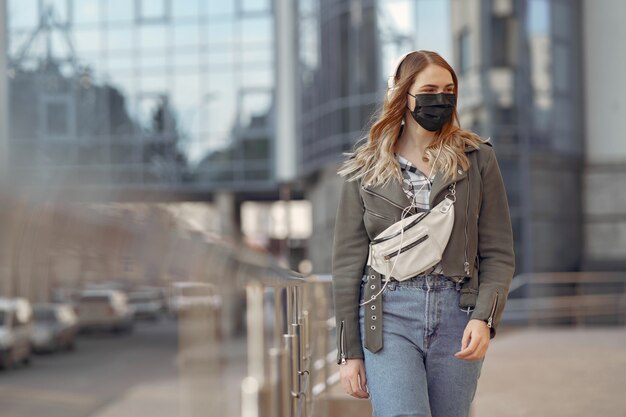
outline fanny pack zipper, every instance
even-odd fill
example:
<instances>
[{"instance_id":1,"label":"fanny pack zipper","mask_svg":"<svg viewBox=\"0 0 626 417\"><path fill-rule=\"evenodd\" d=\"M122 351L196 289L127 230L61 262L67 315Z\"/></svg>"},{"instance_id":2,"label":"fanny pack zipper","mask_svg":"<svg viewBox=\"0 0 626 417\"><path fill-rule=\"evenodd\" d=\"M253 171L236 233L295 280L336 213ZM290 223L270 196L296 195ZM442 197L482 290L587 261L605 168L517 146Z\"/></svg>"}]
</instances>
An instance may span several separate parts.
<instances>
[{"instance_id":1,"label":"fanny pack zipper","mask_svg":"<svg viewBox=\"0 0 626 417\"><path fill-rule=\"evenodd\" d=\"M420 243L421 243L429 237L429 235L426 235L409 244L403 247L398 251L397 249L393 252L384 256L384 260L388 260L412 248Z\"/></svg>"},{"instance_id":2,"label":"fanny pack zipper","mask_svg":"<svg viewBox=\"0 0 626 417\"><path fill-rule=\"evenodd\" d=\"M427 211L422 213L424 214L422 215L404 227L404 232L405 232L410 229L416 225L421 221L430 213L431 213L431 210ZM384 238L375 239L371 240L371 243L374 244L380 243L393 238L394 237L398 235L403 231L401 230L400 230L395 233L391 235L383 237Z\"/></svg>"}]
</instances>

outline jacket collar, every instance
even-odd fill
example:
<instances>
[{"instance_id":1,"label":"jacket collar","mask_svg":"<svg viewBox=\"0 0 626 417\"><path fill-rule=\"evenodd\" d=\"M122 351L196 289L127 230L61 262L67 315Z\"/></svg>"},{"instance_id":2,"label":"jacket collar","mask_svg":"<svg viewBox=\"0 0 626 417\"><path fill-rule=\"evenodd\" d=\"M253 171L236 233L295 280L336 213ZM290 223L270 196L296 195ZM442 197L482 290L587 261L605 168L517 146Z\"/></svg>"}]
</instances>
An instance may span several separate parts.
<instances>
[{"instance_id":1,"label":"jacket collar","mask_svg":"<svg viewBox=\"0 0 626 417\"><path fill-rule=\"evenodd\" d=\"M403 208L411 204L411 202L404 190L401 183L392 178L387 185L367 186L362 187L388 200L395 205ZM467 177L467 172L459 169L455 173L454 178L448 178L444 181L442 172L437 170L434 177L429 199L429 207L434 208L436 199L441 192L446 190L449 185L456 181L458 182ZM469 153L477 149L471 146L466 146L464 149L465 153ZM407 215L418 213L416 208L412 207Z\"/></svg>"}]
</instances>

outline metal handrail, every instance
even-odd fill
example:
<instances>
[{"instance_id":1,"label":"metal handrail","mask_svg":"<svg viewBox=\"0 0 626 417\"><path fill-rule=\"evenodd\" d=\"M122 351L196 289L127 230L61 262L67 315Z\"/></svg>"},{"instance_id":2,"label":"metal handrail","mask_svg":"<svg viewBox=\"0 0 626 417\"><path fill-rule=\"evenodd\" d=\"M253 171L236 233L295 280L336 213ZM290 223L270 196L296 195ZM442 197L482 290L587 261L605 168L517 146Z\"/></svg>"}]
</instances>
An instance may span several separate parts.
<instances>
[{"instance_id":1,"label":"metal handrail","mask_svg":"<svg viewBox=\"0 0 626 417\"><path fill-rule=\"evenodd\" d=\"M337 375L329 376L329 365L334 363L335 351L330 351L331 333L335 331L334 317L332 316L331 289L332 282L329 276L303 276L283 272L281 277L265 276L259 279L250 279L245 285L247 305L248 353L248 375L242 382L242 417L307 417L312 415L314 399L337 381Z\"/></svg>"},{"instance_id":2,"label":"metal handrail","mask_svg":"<svg viewBox=\"0 0 626 417\"><path fill-rule=\"evenodd\" d=\"M535 324L546 319L555 319L572 318L578 326L583 324L586 317L601 316L614 316L620 319L621 324L626 324L626 273L619 271L587 271L583 272L552 272L520 274L514 278L508 294L514 294L525 290L524 296L519 298L513 297L508 298L505 310L503 314L503 321L510 322L522 320L530 324ZM610 292L601 291L603 286L610 286Z\"/></svg>"}]
</instances>

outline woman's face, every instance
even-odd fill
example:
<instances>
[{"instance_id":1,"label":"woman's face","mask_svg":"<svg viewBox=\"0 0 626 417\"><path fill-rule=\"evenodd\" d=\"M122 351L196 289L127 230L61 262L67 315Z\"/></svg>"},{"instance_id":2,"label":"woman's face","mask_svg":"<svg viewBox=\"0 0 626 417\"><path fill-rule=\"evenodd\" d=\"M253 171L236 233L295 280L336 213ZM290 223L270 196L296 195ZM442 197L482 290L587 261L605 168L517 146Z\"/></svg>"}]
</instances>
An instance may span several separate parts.
<instances>
[{"instance_id":1,"label":"woman's face","mask_svg":"<svg viewBox=\"0 0 626 417\"><path fill-rule=\"evenodd\" d=\"M451 73L446 69L437 65L430 64L418 74L413 84L409 90L410 96L408 93L407 96L407 107L412 110L415 108L415 98L411 96L412 95L423 94L454 93L454 83Z\"/></svg>"}]
</instances>

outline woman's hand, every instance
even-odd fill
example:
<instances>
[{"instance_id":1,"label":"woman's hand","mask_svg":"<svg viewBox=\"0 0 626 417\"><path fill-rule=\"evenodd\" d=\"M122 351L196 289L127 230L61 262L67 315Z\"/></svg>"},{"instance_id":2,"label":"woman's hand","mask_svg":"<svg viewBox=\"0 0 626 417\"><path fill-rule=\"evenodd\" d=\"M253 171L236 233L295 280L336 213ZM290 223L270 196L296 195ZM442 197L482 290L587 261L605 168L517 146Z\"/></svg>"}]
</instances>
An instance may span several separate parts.
<instances>
[{"instance_id":1,"label":"woman's hand","mask_svg":"<svg viewBox=\"0 0 626 417\"><path fill-rule=\"evenodd\" d=\"M466 360L478 360L484 358L490 342L490 330L485 321L478 319L470 319L463 334L462 340L461 351L455 353L455 357Z\"/></svg>"},{"instance_id":2,"label":"woman's hand","mask_svg":"<svg viewBox=\"0 0 626 417\"><path fill-rule=\"evenodd\" d=\"M369 394L367 391L367 384L364 364L364 360L359 358L347 359L346 363L340 365L340 374L341 382L346 393L356 398L369 398Z\"/></svg>"}]
</instances>

